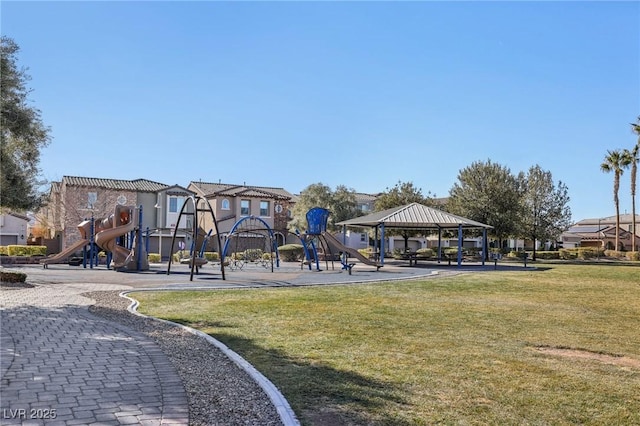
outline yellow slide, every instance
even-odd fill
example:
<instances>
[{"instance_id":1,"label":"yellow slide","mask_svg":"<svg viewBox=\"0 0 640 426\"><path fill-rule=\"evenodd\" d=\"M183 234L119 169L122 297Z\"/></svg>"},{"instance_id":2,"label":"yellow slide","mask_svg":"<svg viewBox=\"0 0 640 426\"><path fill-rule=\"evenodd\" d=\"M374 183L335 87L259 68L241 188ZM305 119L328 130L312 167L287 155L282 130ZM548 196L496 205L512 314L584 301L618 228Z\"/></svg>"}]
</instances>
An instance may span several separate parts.
<instances>
[{"instance_id":1,"label":"yellow slide","mask_svg":"<svg viewBox=\"0 0 640 426\"><path fill-rule=\"evenodd\" d=\"M113 253L113 267L117 270L137 270L136 248L140 247L140 243L136 239L134 242L133 250L130 250L117 244L116 239L136 229L137 227L136 222L133 220L128 223L120 226L106 229L97 233L95 239L96 244L106 251ZM142 269L149 269L146 253L142 252ZM113 216L108 218L108 221L105 225L113 223Z\"/></svg>"},{"instance_id":2,"label":"yellow slide","mask_svg":"<svg viewBox=\"0 0 640 426\"><path fill-rule=\"evenodd\" d=\"M364 256L356 249L351 248L344 245L336 238L328 232L323 232L322 234L328 242L338 250L347 253L350 257L354 257L363 263L369 265L374 266L378 268L384 266Z\"/></svg>"},{"instance_id":3,"label":"yellow slide","mask_svg":"<svg viewBox=\"0 0 640 426\"><path fill-rule=\"evenodd\" d=\"M90 243L90 241L86 239L81 239L63 251L57 254L47 258L41 259L40 263L44 265L59 263L64 263L69 257L82 248Z\"/></svg>"},{"instance_id":4,"label":"yellow slide","mask_svg":"<svg viewBox=\"0 0 640 426\"><path fill-rule=\"evenodd\" d=\"M135 225L132 221L131 223L117 227L104 230L96 234L95 241L101 248L112 253L113 255L114 268L120 268L125 266L126 258L130 255L130 250L118 245L116 241L118 237L122 236L135 229Z\"/></svg>"}]
</instances>

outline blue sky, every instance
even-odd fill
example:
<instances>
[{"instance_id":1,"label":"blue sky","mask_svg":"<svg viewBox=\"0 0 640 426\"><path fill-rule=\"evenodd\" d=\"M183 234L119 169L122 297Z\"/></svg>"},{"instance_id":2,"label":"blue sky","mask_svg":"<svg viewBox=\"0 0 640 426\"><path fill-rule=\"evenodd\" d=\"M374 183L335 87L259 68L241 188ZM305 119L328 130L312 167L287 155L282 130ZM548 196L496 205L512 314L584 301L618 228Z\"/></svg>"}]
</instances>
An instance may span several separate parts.
<instances>
[{"instance_id":1,"label":"blue sky","mask_svg":"<svg viewBox=\"0 0 640 426\"><path fill-rule=\"evenodd\" d=\"M614 215L612 175L600 172L600 165L608 149L631 148L636 140L628 125L640 114L640 2L69 2L1 2L1 31L20 45L19 63L29 69L32 101L52 129L53 143L42 152L41 166L45 179L58 180L67 175L128 179L145 178L168 184L187 185L191 180L282 187L295 194L317 181L330 186L345 185L359 192L381 192L400 182L411 182L424 192L446 197L462 168L487 159L508 167L515 174L537 164L569 187L573 220ZM628 171L620 187L621 213L631 210Z\"/></svg>"}]
</instances>

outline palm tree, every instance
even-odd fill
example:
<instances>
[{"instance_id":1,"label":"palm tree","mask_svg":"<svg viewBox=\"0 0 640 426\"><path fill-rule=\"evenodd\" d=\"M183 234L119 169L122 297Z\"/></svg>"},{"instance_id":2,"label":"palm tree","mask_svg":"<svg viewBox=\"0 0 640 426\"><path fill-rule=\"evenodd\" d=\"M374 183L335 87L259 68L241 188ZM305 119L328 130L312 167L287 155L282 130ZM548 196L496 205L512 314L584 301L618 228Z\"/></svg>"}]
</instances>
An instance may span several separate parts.
<instances>
[{"instance_id":1,"label":"palm tree","mask_svg":"<svg viewBox=\"0 0 640 426\"><path fill-rule=\"evenodd\" d=\"M638 116L636 123L631 123L632 129L633 132L638 135L638 140L634 148L630 151L631 161L631 186L632 208L632 230L633 234L632 239L632 251L636 251L635 243L636 239L636 218L635 199L636 189L637 169L638 163L640 160L639 156L640 154L640 116Z\"/></svg>"},{"instance_id":2,"label":"palm tree","mask_svg":"<svg viewBox=\"0 0 640 426\"><path fill-rule=\"evenodd\" d=\"M620 225L619 202L619 195L620 178L623 173L623 171L630 163L629 155L626 155L624 151L614 150L615 151L608 150L603 163L601 165L601 170L604 172L614 172L614 200L616 212L615 251L619 250L619 229Z\"/></svg>"}]
</instances>

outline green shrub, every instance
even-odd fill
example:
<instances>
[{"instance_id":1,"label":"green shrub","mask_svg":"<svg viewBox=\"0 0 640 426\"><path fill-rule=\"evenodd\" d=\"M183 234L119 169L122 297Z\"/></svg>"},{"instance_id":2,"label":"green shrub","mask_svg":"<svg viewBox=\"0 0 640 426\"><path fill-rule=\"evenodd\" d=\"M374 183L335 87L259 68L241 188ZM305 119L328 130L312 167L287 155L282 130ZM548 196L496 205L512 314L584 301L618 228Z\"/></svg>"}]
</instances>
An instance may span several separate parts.
<instances>
[{"instance_id":1,"label":"green shrub","mask_svg":"<svg viewBox=\"0 0 640 426\"><path fill-rule=\"evenodd\" d=\"M560 249L559 252L559 258L563 260L569 260L576 259L578 255L577 250L577 249L573 248L575 249Z\"/></svg>"},{"instance_id":2,"label":"green shrub","mask_svg":"<svg viewBox=\"0 0 640 426\"><path fill-rule=\"evenodd\" d=\"M8 255L8 250L7 246L0 246L0 255Z\"/></svg>"},{"instance_id":3,"label":"green shrub","mask_svg":"<svg viewBox=\"0 0 640 426\"><path fill-rule=\"evenodd\" d=\"M640 261L640 251L631 252L630 250L630 252L626 252L626 258L631 261Z\"/></svg>"},{"instance_id":4,"label":"green shrub","mask_svg":"<svg viewBox=\"0 0 640 426\"><path fill-rule=\"evenodd\" d=\"M278 247L279 255L282 261L298 261L302 259L304 255L304 250L302 245L298 244L288 244Z\"/></svg>"},{"instance_id":5,"label":"green shrub","mask_svg":"<svg viewBox=\"0 0 640 426\"><path fill-rule=\"evenodd\" d=\"M148 253L148 261L151 263L159 263L160 261L160 254L158 253Z\"/></svg>"},{"instance_id":6,"label":"green shrub","mask_svg":"<svg viewBox=\"0 0 640 426\"><path fill-rule=\"evenodd\" d=\"M231 259L236 260L243 260L245 259L244 252L235 252L230 255L230 257Z\"/></svg>"},{"instance_id":7,"label":"green shrub","mask_svg":"<svg viewBox=\"0 0 640 426\"><path fill-rule=\"evenodd\" d=\"M418 258L423 258L427 259L435 257L435 251L431 248L420 248L422 249L418 249L416 253Z\"/></svg>"},{"instance_id":8,"label":"green shrub","mask_svg":"<svg viewBox=\"0 0 640 426\"><path fill-rule=\"evenodd\" d=\"M474 256L480 256L480 251L482 251L482 248L478 247L468 247L470 248L465 248L464 250L467 255Z\"/></svg>"},{"instance_id":9,"label":"green shrub","mask_svg":"<svg viewBox=\"0 0 640 426\"><path fill-rule=\"evenodd\" d=\"M272 258L275 259L276 257L275 253L263 253L262 258L264 260L268 260L269 262Z\"/></svg>"},{"instance_id":10,"label":"green shrub","mask_svg":"<svg viewBox=\"0 0 640 426\"><path fill-rule=\"evenodd\" d=\"M12 256L46 256L46 246L38 246L16 245L8 245L7 248L7 255Z\"/></svg>"},{"instance_id":11,"label":"green shrub","mask_svg":"<svg viewBox=\"0 0 640 426\"><path fill-rule=\"evenodd\" d=\"M538 251L540 252L536 252L536 258L539 259L551 260L554 259L560 259L560 253L557 251Z\"/></svg>"},{"instance_id":12,"label":"green shrub","mask_svg":"<svg viewBox=\"0 0 640 426\"><path fill-rule=\"evenodd\" d=\"M392 257L395 259L402 259L405 252L405 249L395 248L394 249L392 253Z\"/></svg>"},{"instance_id":13,"label":"green shrub","mask_svg":"<svg viewBox=\"0 0 640 426\"><path fill-rule=\"evenodd\" d=\"M452 248L447 248L443 250L444 254L448 256L456 256L458 253L458 248L456 247Z\"/></svg>"},{"instance_id":14,"label":"green shrub","mask_svg":"<svg viewBox=\"0 0 640 426\"><path fill-rule=\"evenodd\" d=\"M598 255L598 250L597 248L585 247L579 247L577 251L577 257L580 259L586 259L584 260L596 258Z\"/></svg>"},{"instance_id":15,"label":"green shrub","mask_svg":"<svg viewBox=\"0 0 640 426\"><path fill-rule=\"evenodd\" d=\"M249 261L254 261L262 258L263 252L263 250L259 249L246 249L243 253L243 258Z\"/></svg>"},{"instance_id":16,"label":"green shrub","mask_svg":"<svg viewBox=\"0 0 640 426\"><path fill-rule=\"evenodd\" d=\"M26 281L27 274L20 272L12 272L8 271L0 270L0 281L4 282L13 283L22 283Z\"/></svg>"},{"instance_id":17,"label":"green shrub","mask_svg":"<svg viewBox=\"0 0 640 426\"><path fill-rule=\"evenodd\" d=\"M373 252L371 248L364 248L362 249L357 249L358 252L363 256L369 258Z\"/></svg>"},{"instance_id":18,"label":"green shrub","mask_svg":"<svg viewBox=\"0 0 640 426\"><path fill-rule=\"evenodd\" d=\"M216 262L220 260L220 256L218 252L204 252L203 254L205 259L211 262Z\"/></svg>"},{"instance_id":19,"label":"green shrub","mask_svg":"<svg viewBox=\"0 0 640 426\"><path fill-rule=\"evenodd\" d=\"M617 258L625 258L626 256L626 252L619 251L613 250L605 250L605 252L604 252L606 257Z\"/></svg>"}]
</instances>

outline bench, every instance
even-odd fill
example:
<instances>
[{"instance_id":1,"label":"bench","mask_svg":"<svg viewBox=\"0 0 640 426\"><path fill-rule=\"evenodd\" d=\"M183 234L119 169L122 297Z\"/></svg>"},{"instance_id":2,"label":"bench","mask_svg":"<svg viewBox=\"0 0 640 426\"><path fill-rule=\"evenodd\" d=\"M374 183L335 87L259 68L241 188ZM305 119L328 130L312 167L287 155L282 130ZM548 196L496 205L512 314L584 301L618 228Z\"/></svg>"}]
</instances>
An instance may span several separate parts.
<instances>
[{"instance_id":1,"label":"bench","mask_svg":"<svg viewBox=\"0 0 640 426\"><path fill-rule=\"evenodd\" d=\"M355 265L355 263L343 263L343 268L341 269L347 269L350 276L351 274L352 276L352 269Z\"/></svg>"}]
</instances>

